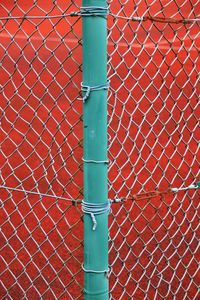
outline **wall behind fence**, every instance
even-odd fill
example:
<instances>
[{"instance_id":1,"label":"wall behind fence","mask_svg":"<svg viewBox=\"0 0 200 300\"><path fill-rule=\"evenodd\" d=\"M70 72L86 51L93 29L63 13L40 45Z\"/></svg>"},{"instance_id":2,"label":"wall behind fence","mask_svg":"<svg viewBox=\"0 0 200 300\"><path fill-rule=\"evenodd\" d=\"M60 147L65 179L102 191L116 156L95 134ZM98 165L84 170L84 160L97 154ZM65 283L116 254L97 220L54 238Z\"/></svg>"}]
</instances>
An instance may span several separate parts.
<instances>
[{"instance_id":1,"label":"wall behind fence","mask_svg":"<svg viewBox=\"0 0 200 300\"><path fill-rule=\"evenodd\" d=\"M111 89L108 102L109 120L109 145L110 163L109 176L110 184L109 197L121 202L112 206L112 215L110 219L110 262L112 267L111 278L111 299L199 299L198 289L199 281L198 274L199 250L199 194L198 190L199 174L199 119L200 115L199 102L200 89L199 78L200 65L199 56L200 37L199 32L199 3L195 1L190 2L186 1L110 1L111 12L109 20L109 31L108 48L109 58L108 71L111 82Z\"/></svg>"},{"instance_id":2,"label":"wall behind fence","mask_svg":"<svg viewBox=\"0 0 200 300\"><path fill-rule=\"evenodd\" d=\"M80 207L72 206L72 200L82 199L82 102L76 99L80 97L81 68L81 18L64 18L60 17L51 19L48 17L59 15L78 10L81 2L61 1L0 1L0 17L10 17L10 20L1 20L0 37L1 77L0 81L1 87L1 136L0 140L1 152L0 160L1 168L1 276L0 299L77 299L82 297L83 278L81 266L83 260L82 245L83 233ZM48 15L47 19L43 18L25 20L16 18L24 15L35 16L43 16Z\"/></svg>"},{"instance_id":3,"label":"wall behind fence","mask_svg":"<svg viewBox=\"0 0 200 300\"><path fill-rule=\"evenodd\" d=\"M198 299L199 227L199 96L200 92L199 79L200 66L199 57L199 3L195 1L118 1L109 1L110 9L108 20L108 74L110 81L108 105L109 171L109 197L113 202L110 217L110 243L109 258L111 267L110 278L110 299ZM1 59L0 98L1 103L0 120L0 187L1 191L0 224L0 251L1 255L0 270L0 299L82 299L83 277L83 226L80 202L83 198L82 155L81 44L81 16L68 16L72 12L80 10L81 1L17 1L0 1L0 55ZM35 16L26 19L20 16Z\"/></svg>"}]
</instances>

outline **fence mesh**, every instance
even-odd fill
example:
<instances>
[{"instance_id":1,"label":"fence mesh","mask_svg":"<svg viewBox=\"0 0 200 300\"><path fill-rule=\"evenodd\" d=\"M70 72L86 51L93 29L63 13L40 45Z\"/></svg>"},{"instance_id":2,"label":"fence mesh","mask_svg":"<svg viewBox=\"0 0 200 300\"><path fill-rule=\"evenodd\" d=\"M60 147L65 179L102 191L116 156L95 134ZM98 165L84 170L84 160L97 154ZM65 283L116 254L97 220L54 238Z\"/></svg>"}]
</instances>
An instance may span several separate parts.
<instances>
[{"instance_id":1,"label":"fence mesh","mask_svg":"<svg viewBox=\"0 0 200 300\"><path fill-rule=\"evenodd\" d=\"M124 1L114 0L109 2L108 31L108 74L111 84L108 101L109 173L109 199L114 200L110 217L110 236L109 259L111 267L110 282L110 299L198 299L199 227L199 91L199 12L200 6L198 1ZM80 90L81 82L81 16L72 16L71 12L79 12L81 1L0 1L0 48L1 66L0 92L1 104L0 157L1 221L0 244L1 262L0 272L1 282L0 299L83 299L83 272L81 267L83 260L83 232L82 215L79 202L83 198L82 165L82 106Z\"/></svg>"},{"instance_id":2,"label":"fence mesh","mask_svg":"<svg viewBox=\"0 0 200 300\"><path fill-rule=\"evenodd\" d=\"M82 246L83 234L80 207L72 206L72 202L66 200L82 198L82 125L81 121L82 111L81 101L76 101L79 96L81 77L81 30L79 18L33 19L20 19L20 16L53 16L65 14L69 11L78 9L79 2L53 1L1 1L0 8L1 17L10 17L10 20L1 20L0 36L1 40L0 54L1 58L1 155L0 159L1 167L1 186L7 187L1 190L1 278L0 299L77 299L82 297L83 276L81 266L83 259Z\"/></svg>"}]
</instances>

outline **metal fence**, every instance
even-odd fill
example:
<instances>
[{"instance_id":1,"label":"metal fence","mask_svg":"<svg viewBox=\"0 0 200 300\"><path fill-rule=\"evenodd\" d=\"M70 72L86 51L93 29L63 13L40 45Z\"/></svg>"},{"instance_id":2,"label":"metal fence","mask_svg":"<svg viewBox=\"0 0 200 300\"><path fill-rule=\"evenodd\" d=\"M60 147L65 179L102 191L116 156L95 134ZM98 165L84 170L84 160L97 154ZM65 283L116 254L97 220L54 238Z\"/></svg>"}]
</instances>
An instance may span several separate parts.
<instances>
[{"instance_id":1,"label":"metal fence","mask_svg":"<svg viewBox=\"0 0 200 300\"><path fill-rule=\"evenodd\" d=\"M112 202L112 209L109 220L110 299L198 299L199 229L199 96L200 92L199 79L200 64L199 59L199 3L195 1L117 1L109 1L108 30L108 75L110 82L108 101L109 173L109 198ZM81 81L81 28L80 1L14 1L0 1L0 55L1 59L0 98L1 102L0 159L1 196L0 221L0 278L0 299L83 299L83 232L82 213L80 203L83 198L82 161L82 108Z\"/></svg>"}]
</instances>

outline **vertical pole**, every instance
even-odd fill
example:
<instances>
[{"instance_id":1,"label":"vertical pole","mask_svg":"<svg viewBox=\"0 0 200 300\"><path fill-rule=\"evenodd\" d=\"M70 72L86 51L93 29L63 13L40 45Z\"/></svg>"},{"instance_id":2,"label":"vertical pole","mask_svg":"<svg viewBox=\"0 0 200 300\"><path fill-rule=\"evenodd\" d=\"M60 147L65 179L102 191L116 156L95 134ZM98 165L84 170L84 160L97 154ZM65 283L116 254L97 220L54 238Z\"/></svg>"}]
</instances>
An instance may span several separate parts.
<instances>
[{"instance_id":1,"label":"vertical pole","mask_svg":"<svg viewBox=\"0 0 200 300\"><path fill-rule=\"evenodd\" d=\"M82 16L83 44L83 86L91 87L90 91L86 88L83 96L89 92L89 97L85 100L83 109L84 131L84 201L96 205L102 204L108 201L107 180L107 94L107 89L99 86L106 86L107 78L107 35L106 16L92 15ZM104 212L95 216L97 225L94 231L92 218L90 213L84 213L84 300L104 300L108 299L108 280L106 272L108 268L108 213ZM82 0L82 7L101 7L107 7L106 0ZM96 86L101 88L94 90L91 88Z\"/></svg>"}]
</instances>

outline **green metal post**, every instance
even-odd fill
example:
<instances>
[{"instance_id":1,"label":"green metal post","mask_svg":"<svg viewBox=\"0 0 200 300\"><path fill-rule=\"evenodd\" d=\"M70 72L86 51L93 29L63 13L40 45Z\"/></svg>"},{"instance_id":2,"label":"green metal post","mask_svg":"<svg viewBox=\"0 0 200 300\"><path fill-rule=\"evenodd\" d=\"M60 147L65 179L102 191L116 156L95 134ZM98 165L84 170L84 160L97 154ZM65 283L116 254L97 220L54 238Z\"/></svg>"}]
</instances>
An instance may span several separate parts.
<instances>
[{"instance_id":1,"label":"green metal post","mask_svg":"<svg viewBox=\"0 0 200 300\"><path fill-rule=\"evenodd\" d=\"M88 203L99 204L105 203L108 199L107 182L107 152L107 89L100 88L99 90L91 91L88 98L84 104L84 196L84 201ZM107 274L103 271L108 269L108 212L94 216L98 225L94 231L93 229L92 219L90 214L84 214L84 300L104 300L108 299L108 281ZM105 85L107 81L107 34L106 17L92 15L92 16L82 16L83 44L83 85L90 87ZM106 0L82 0L82 7L106 7Z\"/></svg>"}]
</instances>

